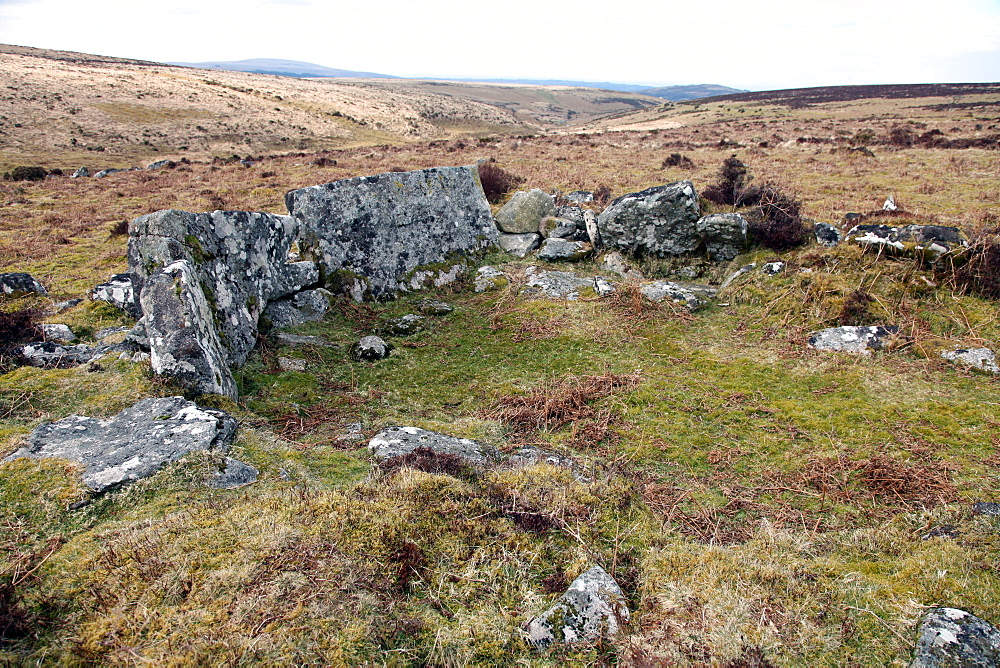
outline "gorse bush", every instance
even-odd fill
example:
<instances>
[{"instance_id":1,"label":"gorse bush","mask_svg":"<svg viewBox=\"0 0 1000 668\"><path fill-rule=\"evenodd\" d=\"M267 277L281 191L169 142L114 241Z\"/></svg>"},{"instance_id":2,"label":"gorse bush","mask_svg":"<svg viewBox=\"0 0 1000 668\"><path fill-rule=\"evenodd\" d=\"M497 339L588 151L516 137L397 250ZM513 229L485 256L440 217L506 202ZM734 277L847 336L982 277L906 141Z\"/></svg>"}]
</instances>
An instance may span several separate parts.
<instances>
[{"instance_id":1,"label":"gorse bush","mask_svg":"<svg viewBox=\"0 0 1000 668\"><path fill-rule=\"evenodd\" d=\"M44 168L35 166L18 166L9 172L5 173L3 177L5 181L43 181L48 173Z\"/></svg>"},{"instance_id":2,"label":"gorse bush","mask_svg":"<svg viewBox=\"0 0 1000 668\"><path fill-rule=\"evenodd\" d=\"M480 180L487 199L491 204L498 204L508 192L526 180L509 172L497 165L494 159L490 160L480 164L478 168Z\"/></svg>"}]
</instances>

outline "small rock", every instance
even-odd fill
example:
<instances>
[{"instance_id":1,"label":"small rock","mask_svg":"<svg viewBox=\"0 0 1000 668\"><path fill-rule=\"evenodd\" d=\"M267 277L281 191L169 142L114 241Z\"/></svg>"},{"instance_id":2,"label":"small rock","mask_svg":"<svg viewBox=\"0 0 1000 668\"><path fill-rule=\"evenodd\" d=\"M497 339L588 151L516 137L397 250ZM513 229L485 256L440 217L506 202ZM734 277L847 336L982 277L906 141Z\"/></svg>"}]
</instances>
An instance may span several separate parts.
<instances>
[{"instance_id":1,"label":"small rock","mask_svg":"<svg viewBox=\"0 0 1000 668\"><path fill-rule=\"evenodd\" d=\"M322 320L329 309L333 296L331 292L322 288L308 290L303 290L288 298L276 300L268 304L264 311L264 317L270 326L277 329L285 328Z\"/></svg>"},{"instance_id":2,"label":"small rock","mask_svg":"<svg viewBox=\"0 0 1000 668\"><path fill-rule=\"evenodd\" d=\"M847 239L863 248L890 256L904 255L928 262L935 262L943 256L960 251L968 246L968 241L964 234L956 227L933 225L911 225L898 227L876 224L859 224L850 229L846 235Z\"/></svg>"},{"instance_id":3,"label":"small rock","mask_svg":"<svg viewBox=\"0 0 1000 668\"><path fill-rule=\"evenodd\" d=\"M897 211L898 208L894 200L894 196L890 195L885 201L882 208L885 211Z\"/></svg>"},{"instance_id":4,"label":"small rock","mask_svg":"<svg viewBox=\"0 0 1000 668\"><path fill-rule=\"evenodd\" d=\"M65 368L80 365L108 352L108 347L92 347L84 344L70 345L62 345L49 341L28 343L16 350L27 365L42 368Z\"/></svg>"},{"instance_id":5,"label":"small rock","mask_svg":"<svg viewBox=\"0 0 1000 668\"><path fill-rule=\"evenodd\" d=\"M973 504L973 515L979 515L1000 517L1000 503L992 502L977 502Z\"/></svg>"},{"instance_id":6,"label":"small rock","mask_svg":"<svg viewBox=\"0 0 1000 668\"><path fill-rule=\"evenodd\" d=\"M842 241L842 235L839 229L829 223L817 222L814 226L814 234L817 243L824 246L831 247L837 246Z\"/></svg>"},{"instance_id":7,"label":"small rock","mask_svg":"<svg viewBox=\"0 0 1000 668\"><path fill-rule=\"evenodd\" d=\"M53 305L52 312L55 314L61 314L83 303L83 299L72 299L56 303L57 304Z\"/></svg>"},{"instance_id":8,"label":"small rock","mask_svg":"<svg viewBox=\"0 0 1000 668\"><path fill-rule=\"evenodd\" d=\"M414 303L415 308L423 315L434 316L443 316L453 312L454 308L451 304L442 301L429 298L424 298Z\"/></svg>"},{"instance_id":9,"label":"small rock","mask_svg":"<svg viewBox=\"0 0 1000 668\"><path fill-rule=\"evenodd\" d=\"M352 358L359 361L375 361L387 358L390 354L393 346L377 336L365 336L352 347L351 352Z\"/></svg>"},{"instance_id":10,"label":"small rock","mask_svg":"<svg viewBox=\"0 0 1000 668\"><path fill-rule=\"evenodd\" d=\"M554 299L578 300L582 296L588 296L592 290L596 295L595 279L578 276L571 272L549 271L541 271L536 267L532 266L525 269L526 280L524 294L529 297L542 297Z\"/></svg>"},{"instance_id":11,"label":"small rock","mask_svg":"<svg viewBox=\"0 0 1000 668\"><path fill-rule=\"evenodd\" d=\"M578 190L570 193L565 196L566 201L578 204L591 203L594 197L593 192Z\"/></svg>"},{"instance_id":12,"label":"small rock","mask_svg":"<svg viewBox=\"0 0 1000 668\"><path fill-rule=\"evenodd\" d=\"M368 447L375 459L382 461L392 457L408 454L419 448L428 448L439 454L450 454L458 456L470 463L479 466L484 466L498 459L498 452L490 445L469 439L454 437L414 427L390 427L381 431L370 440Z\"/></svg>"},{"instance_id":13,"label":"small rock","mask_svg":"<svg viewBox=\"0 0 1000 668\"><path fill-rule=\"evenodd\" d=\"M750 263L752 264L745 265L741 267L726 278L719 287L719 293L724 290L737 279L749 273L758 267L756 263Z\"/></svg>"},{"instance_id":14,"label":"small rock","mask_svg":"<svg viewBox=\"0 0 1000 668\"><path fill-rule=\"evenodd\" d=\"M114 305L123 310L132 317L138 319L143 315L140 300L140 294L143 283L142 278L132 273L113 274L108 281L94 287L91 293L91 299L105 301Z\"/></svg>"},{"instance_id":15,"label":"small rock","mask_svg":"<svg viewBox=\"0 0 1000 668\"><path fill-rule=\"evenodd\" d=\"M425 316L414 314L408 314L384 323L377 330L378 334L385 336L402 337L411 335L423 330L425 326Z\"/></svg>"},{"instance_id":16,"label":"small rock","mask_svg":"<svg viewBox=\"0 0 1000 668\"><path fill-rule=\"evenodd\" d=\"M513 468L521 468L544 463L549 465L570 468L575 468L575 462L571 459L553 451L543 449L529 445L521 448L511 454L505 464Z\"/></svg>"},{"instance_id":17,"label":"small rock","mask_svg":"<svg viewBox=\"0 0 1000 668\"><path fill-rule=\"evenodd\" d=\"M898 333L898 326L844 326L835 328L828 328L811 334L808 343L809 347L822 351L848 352L868 354L873 350L882 350Z\"/></svg>"},{"instance_id":18,"label":"small rock","mask_svg":"<svg viewBox=\"0 0 1000 668\"><path fill-rule=\"evenodd\" d=\"M101 341L114 335L131 331L131 328L127 327L108 327L97 331L94 335L94 340Z\"/></svg>"},{"instance_id":19,"label":"small rock","mask_svg":"<svg viewBox=\"0 0 1000 668\"><path fill-rule=\"evenodd\" d=\"M780 261L775 261L766 263L761 266L761 272L766 275L776 275L784 271L786 266L784 262Z\"/></svg>"},{"instance_id":20,"label":"small rock","mask_svg":"<svg viewBox=\"0 0 1000 668\"><path fill-rule=\"evenodd\" d=\"M921 536L922 541L937 537L955 539L959 537L960 533L954 525L949 524L945 524L933 528L927 533Z\"/></svg>"},{"instance_id":21,"label":"small rock","mask_svg":"<svg viewBox=\"0 0 1000 668\"><path fill-rule=\"evenodd\" d=\"M225 467L206 481L207 486L218 489L233 489L254 483L258 480L259 471L254 467L238 460L226 456L225 461Z\"/></svg>"},{"instance_id":22,"label":"small rock","mask_svg":"<svg viewBox=\"0 0 1000 668\"><path fill-rule=\"evenodd\" d=\"M99 171L92 176L97 179L101 179L113 174L123 172L129 170L114 168L110 168Z\"/></svg>"},{"instance_id":23,"label":"small rock","mask_svg":"<svg viewBox=\"0 0 1000 668\"><path fill-rule=\"evenodd\" d=\"M147 171L157 170L165 168L172 168L176 166L175 162L171 160L166 159L153 162L146 167Z\"/></svg>"},{"instance_id":24,"label":"small rock","mask_svg":"<svg viewBox=\"0 0 1000 668\"><path fill-rule=\"evenodd\" d=\"M584 225L588 241L595 249L599 249L603 247L603 243L601 235L597 216L592 210L584 210Z\"/></svg>"},{"instance_id":25,"label":"small rock","mask_svg":"<svg viewBox=\"0 0 1000 668\"><path fill-rule=\"evenodd\" d=\"M942 607L933 609L924 616L919 626L919 634L910 668L940 668L954 666L970 666L986 668L1000 665L1000 630L988 622L957 608Z\"/></svg>"},{"instance_id":26,"label":"small rock","mask_svg":"<svg viewBox=\"0 0 1000 668\"><path fill-rule=\"evenodd\" d=\"M590 255L593 251L592 245L588 243L579 241L570 241L560 238L548 238L543 241L538 253L538 258L547 261L578 261L583 259Z\"/></svg>"},{"instance_id":27,"label":"small rock","mask_svg":"<svg viewBox=\"0 0 1000 668\"><path fill-rule=\"evenodd\" d=\"M620 630L620 622L627 622L630 616L623 593L613 578L601 566L594 566L575 579L566 592L554 606L529 622L526 629L528 641L539 648L544 648L555 642L570 644L580 642L590 642L614 636Z\"/></svg>"},{"instance_id":28,"label":"small rock","mask_svg":"<svg viewBox=\"0 0 1000 668\"><path fill-rule=\"evenodd\" d=\"M693 312L705 303L691 287L665 280L658 280L640 286L640 291L645 298L655 303L659 303L669 299L674 302L685 306Z\"/></svg>"},{"instance_id":29,"label":"small rock","mask_svg":"<svg viewBox=\"0 0 1000 668\"><path fill-rule=\"evenodd\" d=\"M556 217L574 222L578 224L585 224L585 209L577 206L559 206L556 211Z\"/></svg>"},{"instance_id":30,"label":"small rock","mask_svg":"<svg viewBox=\"0 0 1000 668\"><path fill-rule=\"evenodd\" d=\"M535 232L520 234L508 234L504 233L500 234L498 241L498 246L506 252L519 258L525 258L527 254L536 249L540 246L542 238L540 234Z\"/></svg>"},{"instance_id":31,"label":"small rock","mask_svg":"<svg viewBox=\"0 0 1000 668\"><path fill-rule=\"evenodd\" d=\"M285 357L279 356L277 361L280 371L306 372L307 364L306 360Z\"/></svg>"},{"instance_id":32,"label":"small rock","mask_svg":"<svg viewBox=\"0 0 1000 668\"><path fill-rule=\"evenodd\" d=\"M486 265L478 269L473 280L474 291L478 293L501 288L507 286L509 282L505 274L500 270L492 266Z\"/></svg>"},{"instance_id":33,"label":"small rock","mask_svg":"<svg viewBox=\"0 0 1000 668\"><path fill-rule=\"evenodd\" d=\"M613 293L616 289L613 283L612 283L606 278L598 276L594 280L594 287L595 291L599 297L604 297Z\"/></svg>"},{"instance_id":34,"label":"small rock","mask_svg":"<svg viewBox=\"0 0 1000 668\"><path fill-rule=\"evenodd\" d=\"M288 346L304 346L327 347L335 348L338 345L317 336L297 335L284 332L279 332L273 337L278 344Z\"/></svg>"},{"instance_id":35,"label":"small rock","mask_svg":"<svg viewBox=\"0 0 1000 668\"><path fill-rule=\"evenodd\" d=\"M552 197L540 189L533 189L529 191L519 191L497 212L496 219L497 225L502 232L519 234L539 231L539 223L547 216L553 216L556 210L554 201Z\"/></svg>"},{"instance_id":36,"label":"small rock","mask_svg":"<svg viewBox=\"0 0 1000 668\"><path fill-rule=\"evenodd\" d=\"M626 279L639 281L644 280L643 274L631 265L619 251L611 251L604 254L601 260L601 267L609 271L613 272Z\"/></svg>"},{"instance_id":37,"label":"small rock","mask_svg":"<svg viewBox=\"0 0 1000 668\"><path fill-rule=\"evenodd\" d=\"M71 176L70 178L74 178L89 177L90 175L89 169L86 167L79 167Z\"/></svg>"},{"instance_id":38,"label":"small rock","mask_svg":"<svg viewBox=\"0 0 1000 668\"><path fill-rule=\"evenodd\" d=\"M28 294L35 293L42 295L48 294L45 288L33 277L30 274L22 272L12 272L10 273L0 273L0 295L11 297L20 297Z\"/></svg>"},{"instance_id":39,"label":"small rock","mask_svg":"<svg viewBox=\"0 0 1000 668\"><path fill-rule=\"evenodd\" d=\"M941 352L941 357L954 363L961 364L974 370L992 374L1000 374L1000 366L998 366L994 351L988 348L976 348L974 349L958 349Z\"/></svg>"},{"instance_id":40,"label":"small rock","mask_svg":"<svg viewBox=\"0 0 1000 668\"><path fill-rule=\"evenodd\" d=\"M748 223L744 217L737 213L710 214L699 219L696 224L696 229L705 244L706 252L711 261L730 261L741 253L747 242Z\"/></svg>"},{"instance_id":41,"label":"small rock","mask_svg":"<svg viewBox=\"0 0 1000 668\"><path fill-rule=\"evenodd\" d=\"M76 340L77 338L67 325L63 324L42 323L40 327L44 336L46 341L54 341L62 343L68 343Z\"/></svg>"}]
</instances>

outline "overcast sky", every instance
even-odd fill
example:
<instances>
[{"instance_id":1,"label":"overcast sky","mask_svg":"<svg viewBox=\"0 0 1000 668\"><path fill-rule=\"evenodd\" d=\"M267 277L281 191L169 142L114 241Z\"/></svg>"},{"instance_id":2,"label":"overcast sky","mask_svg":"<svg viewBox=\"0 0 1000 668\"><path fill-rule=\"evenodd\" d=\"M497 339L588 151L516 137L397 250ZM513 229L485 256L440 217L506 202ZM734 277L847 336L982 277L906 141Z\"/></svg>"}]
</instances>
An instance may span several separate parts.
<instances>
[{"instance_id":1,"label":"overcast sky","mask_svg":"<svg viewBox=\"0 0 1000 668\"><path fill-rule=\"evenodd\" d=\"M305 61L330 67L405 76L558 79L656 84L713 83L754 90L823 85L1000 81L1000 0L756 0L649 0L601 0L374 0L161 0L148 4L139 0L0 0L0 42L164 62L275 58Z\"/></svg>"}]
</instances>

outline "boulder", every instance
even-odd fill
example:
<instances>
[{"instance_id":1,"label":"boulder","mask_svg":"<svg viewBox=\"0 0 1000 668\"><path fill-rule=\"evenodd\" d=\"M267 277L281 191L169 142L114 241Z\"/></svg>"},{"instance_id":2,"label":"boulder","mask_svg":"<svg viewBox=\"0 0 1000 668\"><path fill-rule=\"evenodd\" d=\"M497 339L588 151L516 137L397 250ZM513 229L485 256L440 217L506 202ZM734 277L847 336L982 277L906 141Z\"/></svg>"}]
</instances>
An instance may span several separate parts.
<instances>
[{"instance_id":1,"label":"boulder","mask_svg":"<svg viewBox=\"0 0 1000 668\"><path fill-rule=\"evenodd\" d=\"M207 486L217 489L233 489L254 483L258 480L259 471L254 467L238 460L226 456L223 469L217 472L206 481Z\"/></svg>"},{"instance_id":2,"label":"boulder","mask_svg":"<svg viewBox=\"0 0 1000 668\"><path fill-rule=\"evenodd\" d=\"M236 421L224 412L200 407L182 397L143 399L110 419L100 419L74 415L55 422L43 423L28 435L26 446L7 457L5 461L21 457L66 459L79 462L85 467L83 482L92 492L101 493L151 475L165 465L192 451L206 450L225 451L235 435Z\"/></svg>"},{"instance_id":3,"label":"boulder","mask_svg":"<svg viewBox=\"0 0 1000 668\"><path fill-rule=\"evenodd\" d=\"M601 242L605 247L623 250L638 254L648 254L660 256L682 255L695 252L702 243L697 227L700 214L696 191L689 180L650 188L641 192L628 194L614 200L598 217L597 221Z\"/></svg>"},{"instance_id":4,"label":"boulder","mask_svg":"<svg viewBox=\"0 0 1000 668\"><path fill-rule=\"evenodd\" d=\"M350 352L352 358L359 361L375 361L387 358L390 354L393 346L377 336L365 336L360 339L352 348Z\"/></svg>"},{"instance_id":5,"label":"boulder","mask_svg":"<svg viewBox=\"0 0 1000 668\"><path fill-rule=\"evenodd\" d=\"M994 351L988 348L976 348L974 349L958 349L941 352L941 357L954 363L961 364L974 370L992 374L1000 374L1000 366L998 366Z\"/></svg>"},{"instance_id":6,"label":"boulder","mask_svg":"<svg viewBox=\"0 0 1000 668\"><path fill-rule=\"evenodd\" d=\"M326 289L318 288L299 292L290 297L270 302L265 309L260 323L278 329L300 325L309 322L322 320L329 309L334 295Z\"/></svg>"},{"instance_id":7,"label":"boulder","mask_svg":"<svg viewBox=\"0 0 1000 668\"><path fill-rule=\"evenodd\" d=\"M227 361L227 349L220 340L220 328L224 333L225 327L217 328L213 310L191 263L186 260L178 260L146 279L141 295L141 305L145 314L140 323L148 342L153 372L169 376L181 387L194 392L220 394L235 399L238 391ZM246 331L256 337L256 326Z\"/></svg>"},{"instance_id":8,"label":"boulder","mask_svg":"<svg viewBox=\"0 0 1000 668\"><path fill-rule=\"evenodd\" d=\"M1000 630L988 622L967 612L955 608L941 607L930 610L921 620L913 659L909 668L935 668L969 666L985 668L1000 665Z\"/></svg>"},{"instance_id":9,"label":"boulder","mask_svg":"<svg viewBox=\"0 0 1000 668\"><path fill-rule=\"evenodd\" d=\"M898 333L898 326L844 326L821 330L811 334L808 343L809 347L821 351L850 352L864 354L869 354L873 350L882 350Z\"/></svg>"},{"instance_id":10,"label":"boulder","mask_svg":"<svg viewBox=\"0 0 1000 668\"><path fill-rule=\"evenodd\" d=\"M617 634L623 622L627 622L630 616L623 593L614 579L601 566L594 566L575 579L566 592L552 607L529 622L526 631L528 641L540 649L555 643L572 644L582 642L593 642L603 638L609 638Z\"/></svg>"},{"instance_id":11,"label":"boulder","mask_svg":"<svg viewBox=\"0 0 1000 668\"><path fill-rule=\"evenodd\" d=\"M30 274L22 272L12 272L10 273L0 273L0 295L7 297L20 297L28 294L35 293L42 295L48 294L45 288L33 277Z\"/></svg>"},{"instance_id":12,"label":"boulder","mask_svg":"<svg viewBox=\"0 0 1000 668\"><path fill-rule=\"evenodd\" d=\"M593 251L593 247L588 243L580 241L572 241L565 239L552 237L544 240L538 252L538 259L551 262L562 261L579 261L589 256Z\"/></svg>"},{"instance_id":13,"label":"boulder","mask_svg":"<svg viewBox=\"0 0 1000 668\"><path fill-rule=\"evenodd\" d=\"M419 448L427 448L438 454L451 454L460 457L468 463L478 466L484 466L495 461L500 457L498 451L490 445L469 439L453 437L414 427L397 427L383 429L369 441L368 447L375 460L383 461L391 457L408 454Z\"/></svg>"},{"instance_id":14,"label":"boulder","mask_svg":"<svg viewBox=\"0 0 1000 668\"><path fill-rule=\"evenodd\" d=\"M669 300L675 303L685 306L688 310L693 311L704 305L710 297L715 296L716 290L707 286L695 286L663 280L657 280L640 285L640 293L651 302L658 303Z\"/></svg>"},{"instance_id":15,"label":"boulder","mask_svg":"<svg viewBox=\"0 0 1000 668\"><path fill-rule=\"evenodd\" d=\"M864 248L890 256L902 256L911 257L928 262L934 262L946 255L953 254L968 246L968 240L958 228L938 225L911 225L896 227L878 224L862 224L854 226L845 236L848 240Z\"/></svg>"},{"instance_id":16,"label":"boulder","mask_svg":"<svg viewBox=\"0 0 1000 668\"><path fill-rule=\"evenodd\" d=\"M356 299L366 297L379 298L412 289L412 274L427 265L444 263L454 255L464 256L484 250L495 244L498 236L475 166L437 168L353 178L291 191L286 195L286 206L300 227L300 248L304 257L314 258L327 286L335 292L343 289ZM465 269L465 264L453 263L435 275L440 279L445 275L458 276L455 266ZM419 283L427 283L426 276Z\"/></svg>"},{"instance_id":17,"label":"boulder","mask_svg":"<svg viewBox=\"0 0 1000 668\"><path fill-rule=\"evenodd\" d=\"M77 338L67 325L63 324L42 323L40 327L44 336L45 340L63 343L68 343L76 340Z\"/></svg>"},{"instance_id":18,"label":"boulder","mask_svg":"<svg viewBox=\"0 0 1000 668\"><path fill-rule=\"evenodd\" d=\"M737 213L710 214L697 220L696 229L705 245L706 252L710 260L717 261L730 261L741 253L747 242L748 223L743 216Z\"/></svg>"},{"instance_id":19,"label":"boulder","mask_svg":"<svg viewBox=\"0 0 1000 668\"><path fill-rule=\"evenodd\" d=\"M91 299L105 301L114 305L128 313L133 318L138 319L142 317L142 311L139 297L141 292L143 278L137 274L129 272L112 275L108 281L94 287L91 293Z\"/></svg>"},{"instance_id":20,"label":"boulder","mask_svg":"<svg viewBox=\"0 0 1000 668\"><path fill-rule=\"evenodd\" d=\"M504 251L519 258L524 258L532 251L538 248L541 242L542 238L540 234L535 232L520 234L509 234L503 233L499 235L498 244Z\"/></svg>"},{"instance_id":21,"label":"boulder","mask_svg":"<svg viewBox=\"0 0 1000 668\"><path fill-rule=\"evenodd\" d=\"M496 214L496 224L502 232L517 234L539 231L541 220L548 216L554 216L556 212L555 202L550 195L539 189L516 192L512 197Z\"/></svg>"},{"instance_id":22,"label":"boulder","mask_svg":"<svg viewBox=\"0 0 1000 668\"><path fill-rule=\"evenodd\" d=\"M484 292L489 290L500 289L508 285L509 281L504 273L495 267L489 265L485 265L477 270L473 280L473 287L475 292L479 293Z\"/></svg>"},{"instance_id":23,"label":"boulder","mask_svg":"<svg viewBox=\"0 0 1000 668\"><path fill-rule=\"evenodd\" d=\"M90 175L90 170L86 167L79 167L71 176L70 178L74 178L89 177Z\"/></svg>"},{"instance_id":24,"label":"boulder","mask_svg":"<svg viewBox=\"0 0 1000 668\"><path fill-rule=\"evenodd\" d=\"M384 336L403 337L414 334L423 330L425 326L425 316L414 314L408 314L385 322L377 328L377 333Z\"/></svg>"},{"instance_id":25,"label":"boulder","mask_svg":"<svg viewBox=\"0 0 1000 668\"><path fill-rule=\"evenodd\" d=\"M814 235L817 243L824 246L831 247L837 246L842 241L842 235L839 229L828 223L818 222L814 224Z\"/></svg>"},{"instance_id":26,"label":"boulder","mask_svg":"<svg viewBox=\"0 0 1000 668\"><path fill-rule=\"evenodd\" d=\"M428 298L424 298L415 302L414 305L417 311L424 315L435 316L443 316L453 312L454 308L451 304L439 300Z\"/></svg>"},{"instance_id":27,"label":"boulder","mask_svg":"<svg viewBox=\"0 0 1000 668\"><path fill-rule=\"evenodd\" d=\"M585 209L577 206L561 206L556 209L555 217L567 220L580 224L585 224Z\"/></svg>"}]
</instances>

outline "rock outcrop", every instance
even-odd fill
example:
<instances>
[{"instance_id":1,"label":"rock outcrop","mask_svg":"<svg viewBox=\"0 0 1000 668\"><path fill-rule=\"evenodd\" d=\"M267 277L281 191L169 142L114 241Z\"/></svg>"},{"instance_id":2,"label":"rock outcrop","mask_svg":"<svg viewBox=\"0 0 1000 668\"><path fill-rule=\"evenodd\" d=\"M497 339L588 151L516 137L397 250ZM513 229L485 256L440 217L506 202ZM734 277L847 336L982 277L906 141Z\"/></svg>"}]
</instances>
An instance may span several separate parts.
<instances>
[{"instance_id":1,"label":"rock outcrop","mask_svg":"<svg viewBox=\"0 0 1000 668\"><path fill-rule=\"evenodd\" d=\"M597 221L602 245L608 248L615 248L637 254L649 254L663 257L694 253L701 247L702 241L697 229L700 213L696 191L691 181L682 181L671 184L653 187L637 193L628 194L614 200L598 217Z\"/></svg>"},{"instance_id":2,"label":"rock outcrop","mask_svg":"<svg viewBox=\"0 0 1000 668\"><path fill-rule=\"evenodd\" d=\"M924 616L919 627L919 634L910 668L987 667L1000 665L1000 630L988 622L967 612L954 608L942 607L933 609Z\"/></svg>"},{"instance_id":3,"label":"rock outcrop","mask_svg":"<svg viewBox=\"0 0 1000 668\"><path fill-rule=\"evenodd\" d=\"M82 481L92 492L101 493L151 475L164 465L194 451L202 450L225 451L235 435L236 421L224 412L200 407L180 397L143 399L110 419L100 419L74 415L61 420L40 425L27 438L27 445L7 457L6 462L20 457L37 458L57 458L80 462L85 468Z\"/></svg>"},{"instance_id":4,"label":"rock outcrop","mask_svg":"<svg viewBox=\"0 0 1000 668\"><path fill-rule=\"evenodd\" d=\"M622 623L628 621L629 615L624 595L616 581L601 566L594 566L575 579L566 592L555 605L529 622L526 631L528 641L540 649L555 643L571 644L581 642L592 642L602 638L610 638L618 632Z\"/></svg>"}]
</instances>

